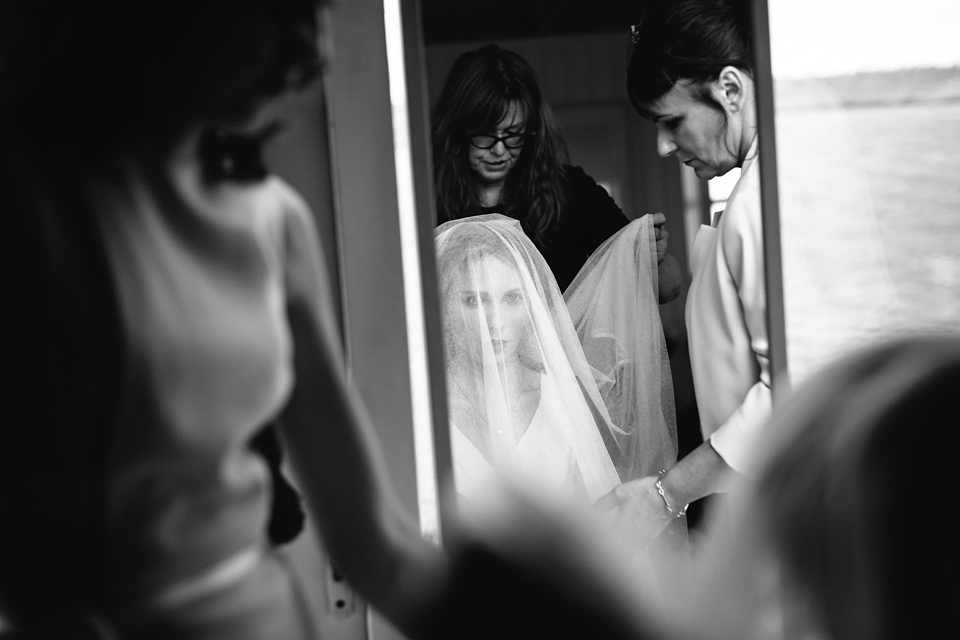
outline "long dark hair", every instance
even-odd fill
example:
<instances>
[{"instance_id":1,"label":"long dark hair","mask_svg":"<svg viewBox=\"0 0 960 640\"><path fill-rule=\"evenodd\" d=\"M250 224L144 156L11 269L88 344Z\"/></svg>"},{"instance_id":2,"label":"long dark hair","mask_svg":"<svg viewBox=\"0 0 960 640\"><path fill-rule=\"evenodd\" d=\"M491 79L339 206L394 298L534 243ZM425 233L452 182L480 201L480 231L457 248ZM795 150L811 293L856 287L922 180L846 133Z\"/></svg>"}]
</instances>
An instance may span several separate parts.
<instances>
[{"instance_id":1,"label":"long dark hair","mask_svg":"<svg viewBox=\"0 0 960 640\"><path fill-rule=\"evenodd\" d=\"M460 54L447 77L433 114L433 157L438 218L440 222L479 214L481 210L477 180L468 163L469 138L471 134L493 130L503 118L512 102L522 106L526 114L526 131L528 138L514 166L507 176L501 198L504 214L520 220L538 244L547 245L566 200L562 167L569 162L567 150L549 106L543 100L532 69L520 55L493 45Z\"/></svg>"},{"instance_id":2,"label":"long dark hair","mask_svg":"<svg viewBox=\"0 0 960 640\"><path fill-rule=\"evenodd\" d=\"M633 106L641 114L646 113L650 103L659 99L681 80L703 83L716 79L725 66L734 66L752 75L752 30L748 0L649 0L643 4L639 21L633 26L627 76L627 92ZM713 103L706 92L700 92L706 103Z\"/></svg>"}]
</instances>

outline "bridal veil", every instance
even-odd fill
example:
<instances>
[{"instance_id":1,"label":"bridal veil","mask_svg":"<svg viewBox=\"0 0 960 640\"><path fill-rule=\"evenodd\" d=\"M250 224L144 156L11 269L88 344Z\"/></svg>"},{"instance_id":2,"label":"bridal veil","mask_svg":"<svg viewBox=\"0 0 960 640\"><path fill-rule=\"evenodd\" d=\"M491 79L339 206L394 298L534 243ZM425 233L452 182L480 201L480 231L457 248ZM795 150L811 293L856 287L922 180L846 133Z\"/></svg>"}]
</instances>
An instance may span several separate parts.
<instances>
[{"instance_id":1,"label":"bridal veil","mask_svg":"<svg viewBox=\"0 0 960 640\"><path fill-rule=\"evenodd\" d=\"M446 356L454 478L458 493L468 501L490 476L507 474L545 492L592 502L622 481L656 473L676 460L676 433L670 373L657 302L656 251L651 220L648 216L632 222L598 249L563 296L547 264L515 220L494 214L449 221L435 230Z\"/></svg>"}]
</instances>

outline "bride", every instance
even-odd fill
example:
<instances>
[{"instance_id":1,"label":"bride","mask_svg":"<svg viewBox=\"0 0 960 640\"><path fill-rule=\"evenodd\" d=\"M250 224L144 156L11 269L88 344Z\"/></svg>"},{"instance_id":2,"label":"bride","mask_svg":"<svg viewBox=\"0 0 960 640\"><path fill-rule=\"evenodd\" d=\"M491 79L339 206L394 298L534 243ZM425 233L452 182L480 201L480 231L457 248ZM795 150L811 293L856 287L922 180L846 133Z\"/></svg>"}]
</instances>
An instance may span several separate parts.
<instances>
[{"instance_id":1,"label":"bride","mask_svg":"<svg viewBox=\"0 0 960 640\"><path fill-rule=\"evenodd\" d=\"M671 381L657 302L656 253L651 217L634 221L596 251L563 297L546 263L515 220L494 214L449 221L436 229L436 239L445 342L454 480L462 504L479 499L492 479L507 477L538 494L590 504L624 481L653 473L676 462L676 434Z\"/></svg>"}]
</instances>

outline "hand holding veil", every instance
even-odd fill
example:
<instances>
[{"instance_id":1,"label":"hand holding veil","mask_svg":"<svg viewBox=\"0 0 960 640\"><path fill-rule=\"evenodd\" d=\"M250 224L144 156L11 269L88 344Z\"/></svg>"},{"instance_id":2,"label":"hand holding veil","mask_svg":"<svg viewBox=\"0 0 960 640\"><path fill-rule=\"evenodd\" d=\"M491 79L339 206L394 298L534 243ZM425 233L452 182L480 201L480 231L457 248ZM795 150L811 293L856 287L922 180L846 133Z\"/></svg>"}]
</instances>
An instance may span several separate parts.
<instances>
[{"instance_id":1,"label":"hand holding veil","mask_svg":"<svg viewBox=\"0 0 960 640\"><path fill-rule=\"evenodd\" d=\"M686 518L663 519L662 506L652 483L660 470L670 468L676 463L678 446L671 370L659 313L656 242L654 236L654 216L647 215L633 221L609 239L594 252L564 294L568 310L610 419L617 428L614 434L616 445L610 451L622 482L644 478L641 485L634 483L625 486L627 496L602 502L621 504L617 518L623 531L630 537L641 539L657 537L659 549L685 552L687 545ZM635 496L631 492L642 489L653 492L653 501ZM666 568L661 574L668 575L674 572ZM655 504L656 512L650 512L650 504Z\"/></svg>"}]
</instances>

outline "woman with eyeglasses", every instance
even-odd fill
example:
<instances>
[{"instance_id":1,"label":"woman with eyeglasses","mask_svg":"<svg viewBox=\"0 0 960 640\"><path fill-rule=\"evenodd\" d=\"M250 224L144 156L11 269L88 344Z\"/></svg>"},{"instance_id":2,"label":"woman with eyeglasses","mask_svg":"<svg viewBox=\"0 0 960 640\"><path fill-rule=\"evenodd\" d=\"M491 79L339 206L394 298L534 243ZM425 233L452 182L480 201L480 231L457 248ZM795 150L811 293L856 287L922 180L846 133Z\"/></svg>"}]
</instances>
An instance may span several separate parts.
<instances>
[{"instance_id":1,"label":"woman with eyeglasses","mask_svg":"<svg viewBox=\"0 0 960 640\"><path fill-rule=\"evenodd\" d=\"M433 155L438 218L440 222L496 212L516 219L544 257L562 292L568 287L593 251L630 221L605 190L579 167L569 165L568 152L548 104L544 101L530 65L517 54L492 44L459 55L449 73L433 112ZM678 262L666 253L668 233L663 227L666 217L655 213L657 245L659 302L671 301L679 295L681 280Z\"/></svg>"}]
</instances>

